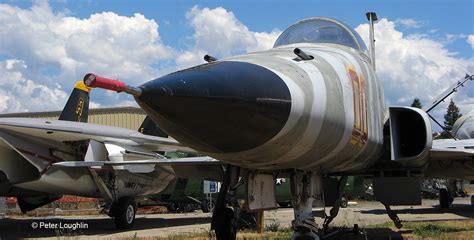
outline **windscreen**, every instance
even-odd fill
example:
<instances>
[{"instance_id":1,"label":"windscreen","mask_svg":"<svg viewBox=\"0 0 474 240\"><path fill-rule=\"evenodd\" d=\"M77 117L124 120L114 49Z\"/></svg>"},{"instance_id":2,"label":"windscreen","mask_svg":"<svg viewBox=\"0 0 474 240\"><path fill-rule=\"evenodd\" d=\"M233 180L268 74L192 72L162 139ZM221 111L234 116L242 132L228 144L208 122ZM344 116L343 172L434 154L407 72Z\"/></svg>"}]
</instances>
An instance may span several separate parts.
<instances>
[{"instance_id":1,"label":"windscreen","mask_svg":"<svg viewBox=\"0 0 474 240\"><path fill-rule=\"evenodd\" d=\"M366 52L366 46L358 34L348 27L337 21L327 18L313 18L301 21L291 26L283 32L275 42L274 47L297 43L330 43L343 45Z\"/></svg>"}]
</instances>

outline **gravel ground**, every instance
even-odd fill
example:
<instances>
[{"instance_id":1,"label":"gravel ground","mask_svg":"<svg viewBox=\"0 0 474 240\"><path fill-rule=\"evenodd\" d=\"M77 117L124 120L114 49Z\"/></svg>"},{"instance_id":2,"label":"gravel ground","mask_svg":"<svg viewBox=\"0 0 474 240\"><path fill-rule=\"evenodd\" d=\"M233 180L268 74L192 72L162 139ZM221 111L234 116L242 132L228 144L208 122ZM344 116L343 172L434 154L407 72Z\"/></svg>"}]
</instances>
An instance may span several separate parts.
<instances>
[{"instance_id":1,"label":"gravel ground","mask_svg":"<svg viewBox=\"0 0 474 240\"><path fill-rule=\"evenodd\" d=\"M21 238L56 238L60 236L72 236L76 239L111 239L137 237L149 237L174 235L184 233L204 232L210 229L211 215L197 211L193 213L179 214L157 214L137 215L137 219L133 230L122 231L116 230L112 220L105 215L85 216L44 217L40 218L15 216L0 220L0 239ZM399 214L400 219L407 221L440 220L451 220L470 219L474 218L474 207L470 206L470 198L456 198L451 209L442 211L438 209L436 200L424 200L422 206L413 206L393 207ZM390 221L382 205L376 202L360 202L340 211L338 216L331 225L340 226L352 226L356 224L362 226ZM279 222L281 227L289 227L293 216L293 211L290 207L265 212L265 220L267 225L273 222ZM315 216L319 215L320 209L314 209ZM321 224L322 218L316 217L317 222Z\"/></svg>"}]
</instances>

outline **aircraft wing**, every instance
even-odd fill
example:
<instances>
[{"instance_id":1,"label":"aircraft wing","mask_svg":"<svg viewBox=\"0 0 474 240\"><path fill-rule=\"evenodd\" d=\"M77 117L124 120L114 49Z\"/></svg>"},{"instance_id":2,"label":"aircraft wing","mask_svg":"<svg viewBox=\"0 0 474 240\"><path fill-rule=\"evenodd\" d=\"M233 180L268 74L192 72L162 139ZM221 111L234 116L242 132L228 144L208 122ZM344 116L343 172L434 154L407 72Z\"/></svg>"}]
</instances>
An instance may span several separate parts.
<instances>
[{"instance_id":1,"label":"aircraft wing","mask_svg":"<svg viewBox=\"0 0 474 240\"><path fill-rule=\"evenodd\" d=\"M134 173L148 173L152 172L157 168L167 171L176 176L186 178L198 178L208 180L222 181L224 176L224 170L221 162L210 157L189 157L185 158L175 158L169 159L147 160L119 161L66 161L55 163L52 166L74 168L97 168L108 169L113 168L116 170L125 170Z\"/></svg>"},{"instance_id":2,"label":"aircraft wing","mask_svg":"<svg viewBox=\"0 0 474 240\"><path fill-rule=\"evenodd\" d=\"M60 162L53 164L54 166L67 167L91 167L98 166L96 167L109 166L114 166L137 165L180 165L195 164L193 165L200 164L221 164L221 162L217 160L210 157L189 157L185 158L179 158L152 160L144 160L122 161L66 161Z\"/></svg>"},{"instance_id":3,"label":"aircraft wing","mask_svg":"<svg viewBox=\"0 0 474 240\"><path fill-rule=\"evenodd\" d=\"M2 130L26 136L45 140L45 142L68 142L86 140L94 140L100 142L118 143L130 146L142 146L154 151L175 151L177 150L189 152L195 152L195 151L182 145L174 139L145 135L133 130L115 127L94 124L56 120L38 119L14 118L0 118L0 132Z\"/></svg>"},{"instance_id":4,"label":"aircraft wing","mask_svg":"<svg viewBox=\"0 0 474 240\"><path fill-rule=\"evenodd\" d=\"M437 161L438 160L473 160L474 158L474 151L472 150L452 149L432 149L430 152L431 160Z\"/></svg>"},{"instance_id":5,"label":"aircraft wing","mask_svg":"<svg viewBox=\"0 0 474 240\"><path fill-rule=\"evenodd\" d=\"M434 140L432 149L430 151L430 158L432 161L449 160L474 160L474 139L457 140L451 139L444 139L442 140Z\"/></svg>"}]
</instances>

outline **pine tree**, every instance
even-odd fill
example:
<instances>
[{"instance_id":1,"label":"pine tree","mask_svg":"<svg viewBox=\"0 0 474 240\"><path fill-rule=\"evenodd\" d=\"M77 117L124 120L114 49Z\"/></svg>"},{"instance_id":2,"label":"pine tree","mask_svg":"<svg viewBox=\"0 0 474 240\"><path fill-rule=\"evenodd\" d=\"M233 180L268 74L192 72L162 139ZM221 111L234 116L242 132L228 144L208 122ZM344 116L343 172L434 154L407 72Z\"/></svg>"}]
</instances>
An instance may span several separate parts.
<instances>
[{"instance_id":1,"label":"pine tree","mask_svg":"<svg viewBox=\"0 0 474 240\"><path fill-rule=\"evenodd\" d=\"M451 100L447 109L447 112L444 116L444 126L445 130L441 133L439 138L450 138L451 134L450 136L449 131L450 133L456 120L462 116L462 114L460 114L460 110L456 105L452 99Z\"/></svg>"},{"instance_id":2,"label":"pine tree","mask_svg":"<svg viewBox=\"0 0 474 240\"><path fill-rule=\"evenodd\" d=\"M422 107L422 106L421 102L419 98L415 98L412 104L411 103L411 107L413 107L421 109Z\"/></svg>"}]
</instances>

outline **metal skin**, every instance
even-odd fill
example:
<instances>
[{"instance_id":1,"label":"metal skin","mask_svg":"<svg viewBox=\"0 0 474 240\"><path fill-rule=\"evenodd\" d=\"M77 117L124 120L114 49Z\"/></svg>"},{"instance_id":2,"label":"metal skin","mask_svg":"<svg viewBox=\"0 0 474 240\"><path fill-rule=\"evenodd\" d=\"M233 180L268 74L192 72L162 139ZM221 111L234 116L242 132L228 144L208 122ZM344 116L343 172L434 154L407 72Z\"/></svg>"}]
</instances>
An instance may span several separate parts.
<instances>
[{"instance_id":1,"label":"metal skin","mask_svg":"<svg viewBox=\"0 0 474 240\"><path fill-rule=\"evenodd\" d=\"M0 162L0 196L17 197L22 211L27 212L57 199L62 195L72 195L97 198L102 198L113 205L123 198L139 198L146 195L156 194L164 190L177 175L184 177L201 173L214 176L218 176L214 168L207 166L201 166L191 163L186 166L173 166L167 163L156 164L149 161L162 157L155 153L182 150L190 153L195 151L181 145L173 139L168 138L150 121L145 121L140 128L141 132L120 128L86 123L88 118L89 88L82 82L78 82L75 87L61 115L59 120L53 120L22 118L0 118L0 154L2 158ZM95 163L112 162L114 166L99 166ZM92 165L80 166L80 163L87 163ZM132 161L136 164L126 164ZM142 132L150 134L145 136Z\"/></svg>"},{"instance_id":2,"label":"metal skin","mask_svg":"<svg viewBox=\"0 0 474 240\"><path fill-rule=\"evenodd\" d=\"M243 151L227 152L209 151L206 146L195 140L200 137L188 131L186 136L179 134L172 135L177 130L167 121L167 115L158 111L160 107L149 106L146 96L155 97L154 89L162 87L161 78L142 85L142 95L135 98L142 108L167 132L184 144L222 161L248 168L272 170L293 168L305 170L321 169L324 173L356 170L368 167L381 157L383 139L382 131L386 113L382 88L376 78L366 53L341 45L323 43L319 44L305 44L284 45L270 50L220 60L211 64L220 64L228 62L248 63L263 67L277 75L285 84L291 94L291 112L285 124L277 134L263 144ZM312 55L314 60L304 61L297 59L292 50L297 47ZM222 131L218 125L210 123L206 125L194 126L204 131ZM187 70L190 74L205 68L206 64ZM177 105L172 105L176 110L181 108ZM169 98L180 97L176 95L170 95ZM228 135L228 138L235 138L235 135ZM223 75L222 82L227 81ZM172 78L173 74L164 77ZM167 103L173 103L171 98Z\"/></svg>"},{"instance_id":3,"label":"metal skin","mask_svg":"<svg viewBox=\"0 0 474 240\"><path fill-rule=\"evenodd\" d=\"M96 184L88 168L64 168L51 165L56 162L65 161L84 160L84 155L73 155L78 150L63 141L65 140L81 140L95 134L97 140L113 142L115 139L115 144L108 144L105 154L105 159L95 159L104 161L112 159L116 161L129 161L144 158L142 157L124 155L119 151L124 149L142 152L150 152L154 150L165 150L155 146L143 147L139 146L140 142L161 139L156 137L143 135L135 131L113 127L81 123L76 123L72 127L69 122L51 120L6 118L0 120L1 156L0 167L6 174L7 182L0 185L0 196L38 196L46 194L65 194L101 198L105 197ZM174 177L171 169L166 171L160 168L148 173L132 173L125 170L119 171L112 169L106 170L100 170L98 175L106 181L108 173L116 173L117 198L124 196L140 196L159 193L165 188ZM55 130L68 131L71 135L75 132L75 137L53 131ZM41 124L53 133L49 133L41 128ZM31 129L18 127L30 124ZM27 134L32 137L24 138L23 134ZM46 138L56 138L56 140Z\"/></svg>"},{"instance_id":4,"label":"metal skin","mask_svg":"<svg viewBox=\"0 0 474 240\"><path fill-rule=\"evenodd\" d=\"M456 121L453 127L452 134L458 139L473 139L474 137L474 113L470 113L468 114L463 116Z\"/></svg>"},{"instance_id":5,"label":"metal skin","mask_svg":"<svg viewBox=\"0 0 474 240\"><path fill-rule=\"evenodd\" d=\"M472 152L474 149L474 119L472 114L467 114L455 121L452 132L453 136L457 138L457 140L451 139L441 139L433 141L433 148L438 149L447 149L455 151L458 151L455 161L453 161L453 158L448 156L448 154L444 154L444 157L440 157L438 161L433 161L428 166L425 172L427 176L439 178L446 178L457 179L461 178L470 180L474 179L474 163L472 160Z\"/></svg>"},{"instance_id":6,"label":"metal skin","mask_svg":"<svg viewBox=\"0 0 474 240\"><path fill-rule=\"evenodd\" d=\"M387 119L383 91L375 75L373 65L361 41L350 44L325 42L325 38L321 38L322 42L300 42L280 44L285 38L285 31L277 41L273 49L227 58L169 74L140 86L141 94L134 96L138 103L163 130L183 144L226 163L259 173L280 171L290 174L295 219L291 222L294 232L293 239L318 239L318 227L314 220L312 212L313 203L321 202L321 195L322 175L341 172L349 173L369 168L382 158L384 141L384 125ZM229 212L225 202L217 201L210 229L215 229L217 239L235 239L235 223L239 217L240 208L233 205L233 212ZM337 31L327 32L328 36L337 32L339 41L351 35L353 40L361 39L339 22L326 18L302 20L290 28L304 28L306 23L329 25L314 32L322 35L332 25L338 25ZM337 214L342 191L338 196L330 217L326 219L328 224ZM233 191L222 188L218 197L232 199ZM229 223L221 224L224 219L232 219ZM270 189L265 189L266 195L271 196ZM247 181L247 185L260 183ZM201 116L194 119L188 116Z\"/></svg>"},{"instance_id":7,"label":"metal skin","mask_svg":"<svg viewBox=\"0 0 474 240\"><path fill-rule=\"evenodd\" d=\"M295 216L292 226L295 232L293 239L317 239L317 228L312 215L313 203L322 200L323 175L340 176L334 211L325 222L329 223L336 215L346 175L372 175L384 181L378 195L392 201L383 203L390 217L397 226L401 226L400 221L389 205L402 204L404 199L413 204L418 203L417 196L412 197L402 194L412 191L418 191L416 184L401 186L397 185L397 176L415 184L421 176L440 176L447 172L443 161L456 161L457 169L463 166L469 171L474 152L466 147L470 142L460 143L432 141L431 126L426 112L408 107L393 107L387 112L383 91L374 71L375 64L370 58L363 42L357 33L338 21L323 17L303 20L285 30L277 40L274 49L221 59L172 73L141 85L139 94L132 94L137 102L161 129L184 145L229 164L223 187L219 194L219 199L232 199L233 195L230 172L243 170L240 174L265 174L270 172L278 177L289 176L292 180L292 200ZM232 224L238 217L240 210L228 201L217 201L211 228L215 228L218 239L234 239L236 234L226 235L236 229ZM253 182L244 176L247 185L252 184L268 185L268 181ZM398 186L396 195L390 195L392 191L382 186ZM250 193L247 199L259 203L263 198L255 200ZM469 177L473 175L465 171L461 177ZM269 197L272 193L271 189L264 189ZM455 144L459 149L453 149L448 144ZM108 84L105 89L117 90ZM455 169L450 169L451 173L460 173ZM256 207L252 210L261 210L265 207ZM96 81L100 81L101 77L93 77ZM229 204L234 210L229 212Z\"/></svg>"}]
</instances>

